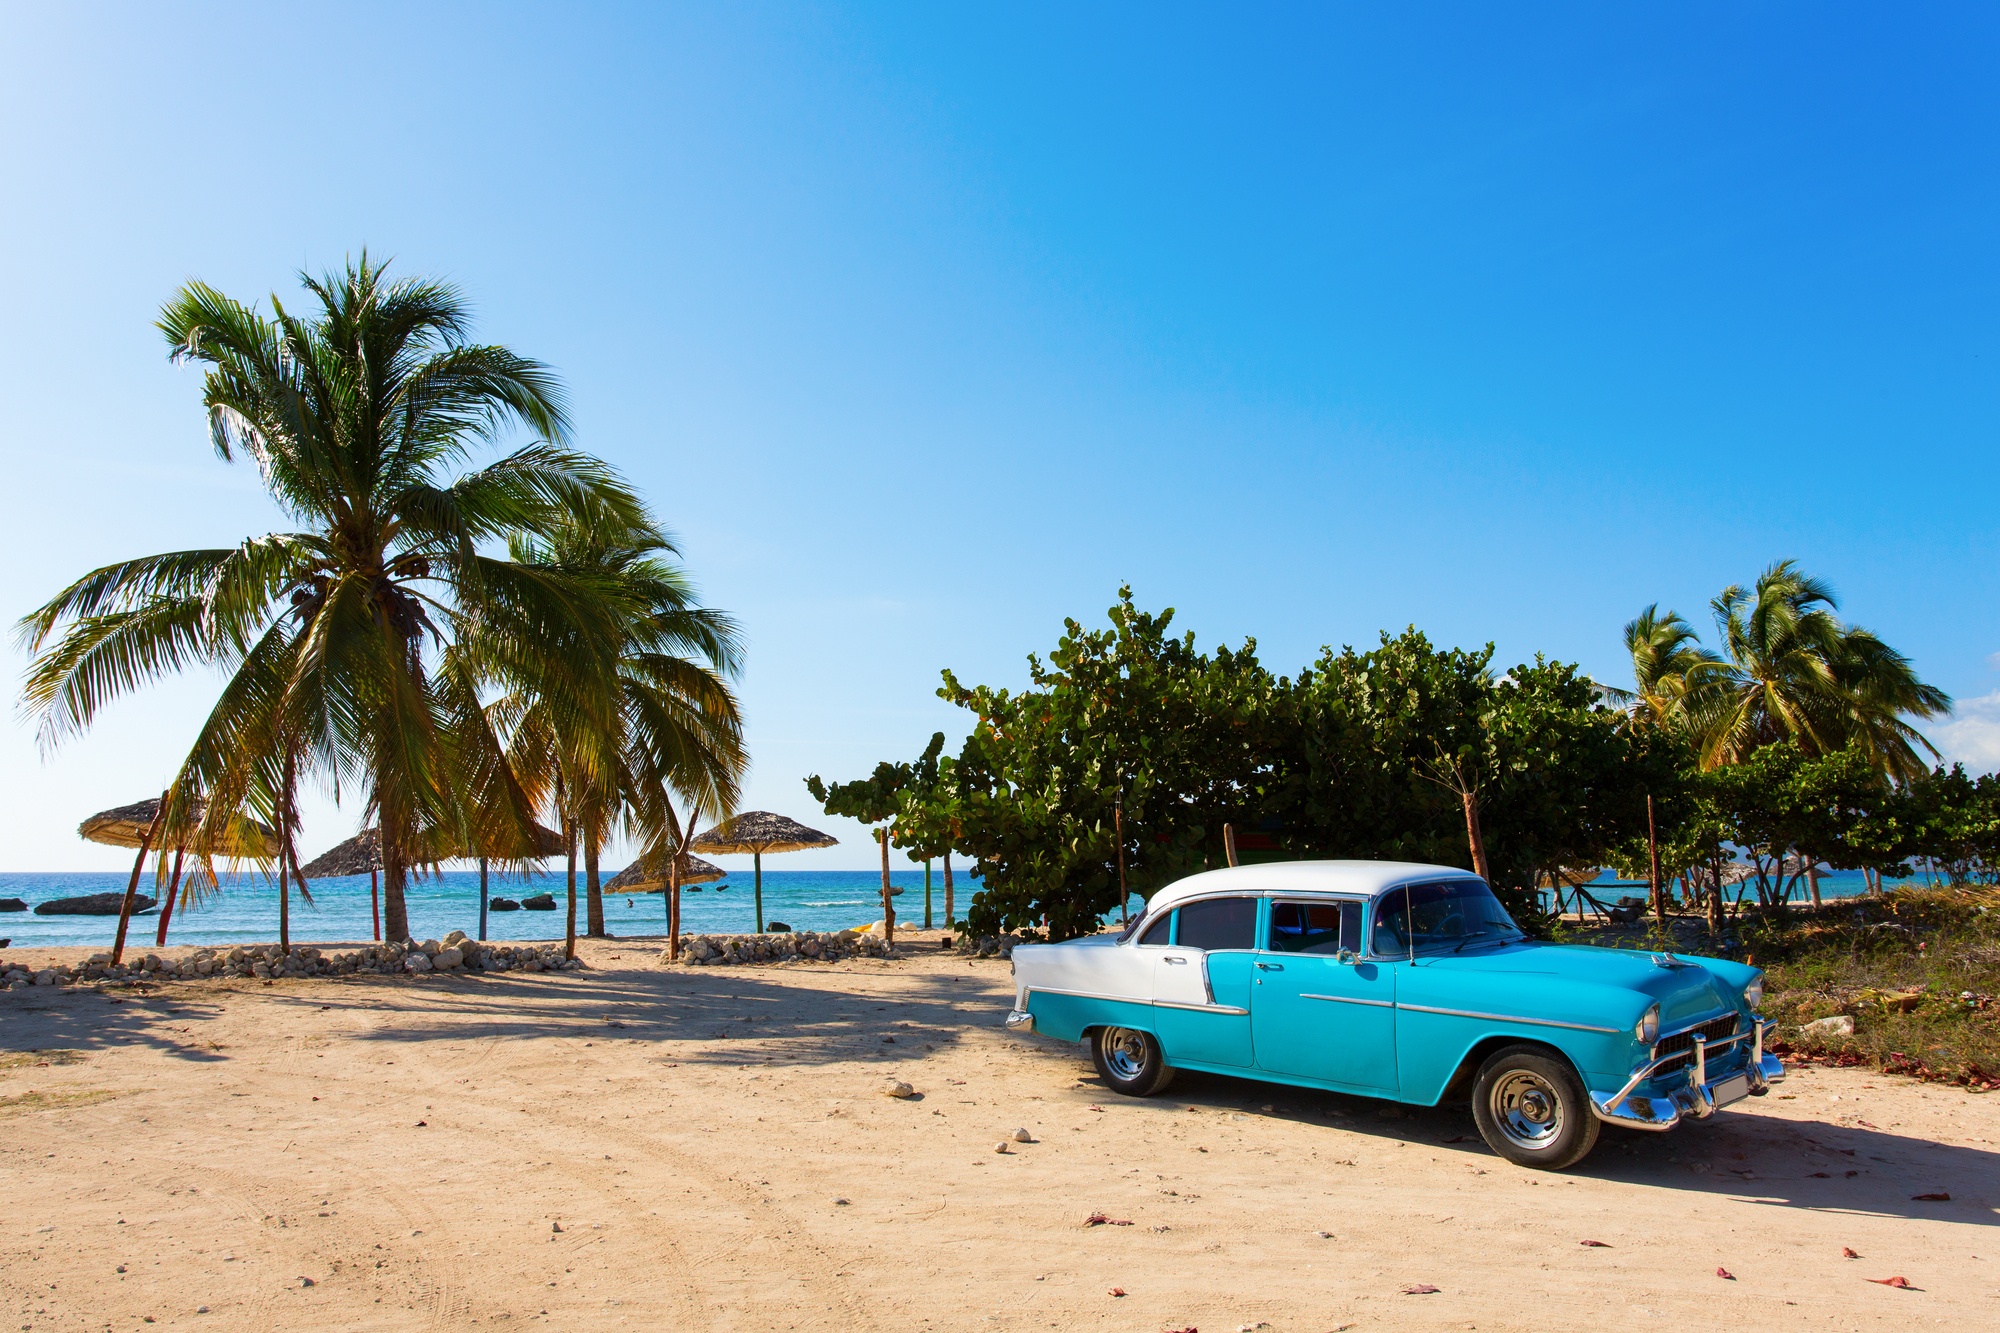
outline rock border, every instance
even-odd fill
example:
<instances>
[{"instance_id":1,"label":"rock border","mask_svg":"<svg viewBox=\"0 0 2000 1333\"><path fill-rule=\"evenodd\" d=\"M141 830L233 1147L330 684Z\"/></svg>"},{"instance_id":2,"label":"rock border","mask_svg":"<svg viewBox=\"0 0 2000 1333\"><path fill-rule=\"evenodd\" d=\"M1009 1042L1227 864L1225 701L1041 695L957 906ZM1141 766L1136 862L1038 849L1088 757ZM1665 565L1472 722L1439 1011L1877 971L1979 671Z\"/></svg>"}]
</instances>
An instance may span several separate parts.
<instances>
[{"instance_id":1,"label":"rock border","mask_svg":"<svg viewBox=\"0 0 2000 1333\"><path fill-rule=\"evenodd\" d=\"M92 954L81 964L34 967L0 960L0 981L7 990L100 983L335 977L361 974L413 976L428 973L577 971L586 968L582 958L565 959L562 942L513 944L473 941L461 931L452 931L442 940L387 942L351 951L329 953L312 946L296 946L286 955L276 944L197 948L179 959L164 959L146 952L119 966L111 965L109 951Z\"/></svg>"}]
</instances>

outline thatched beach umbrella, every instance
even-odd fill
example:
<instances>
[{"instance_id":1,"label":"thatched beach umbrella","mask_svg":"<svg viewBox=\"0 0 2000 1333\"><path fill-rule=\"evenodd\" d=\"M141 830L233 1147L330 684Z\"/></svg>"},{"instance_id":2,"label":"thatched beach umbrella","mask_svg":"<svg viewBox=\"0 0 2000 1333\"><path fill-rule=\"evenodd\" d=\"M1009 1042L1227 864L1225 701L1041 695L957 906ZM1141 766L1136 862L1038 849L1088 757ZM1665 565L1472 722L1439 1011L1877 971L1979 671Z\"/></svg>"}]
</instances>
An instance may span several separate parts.
<instances>
[{"instance_id":1,"label":"thatched beach umbrella","mask_svg":"<svg viewBox=\"0 0 2000 1333\"><path fill-rule=\"evenodd\" d=\"M781 815L763 811L751 811L737 815L693 840L690 849L711 854L753 854L755 921L758 934L764 929L761 901L761 855L768 853L788 852L835 846L838 839Z\"/></svg>"},{"instance_id":2,"label":"thatched beach umbrella","mask_svg":"<svg viewBox=\"0 0 2000 1333\"><path fill-rule=\"evenodd\" d=\"M371 878L371 907L375 940L380 940L379 873L382 868L379 828L370 827L330 849L300 869L301 876L307 879L345 877L368 873ZM533 823L534 858L558 855L566 849L561 835L538 823ZM480 873L480 938L485 938L487 927L488 856L481 853L478 857ZM440 855L439 859L452 859L465 853L453 850Z\"/></svg>"},{"instance_id":3,"label":"thatched beach umbrella","mask_svg":"<svg viewBox=\"0 0 2000 1333\"><path fill-rule=\"evenodd\" d=\"M153 847L160 812L167 793L161 796L100 812L82 821L77 831L84 839L104 845L137 848L137 855L121 906L113 951L113 963L120 963L145 857ZM277 841L276 832L251 819L234 820L222 846L204 847L205 853L236 857L259 858L275 855ZM177 846L171 882L165 896L156 947L163 946L187 847ZM166 846L157 848L163 874ZM198 822L204 812L198 806L191 815Z\"/></svg>"},{"instance_id":4,"label":"thatched beach umbrella","mask_svg":"<svg viewBox=\"0 0 2000 1333\"><path fill-rule=\"evenodd\" d=\"M605 883L604 891L608 893L658 893L666 891L669 882L663 860L657 866L644 862L636 862ZM702 858L683 854L679 879L682 885L707 883L726 878L727 871Z\"/></svg>"}]
</instances>

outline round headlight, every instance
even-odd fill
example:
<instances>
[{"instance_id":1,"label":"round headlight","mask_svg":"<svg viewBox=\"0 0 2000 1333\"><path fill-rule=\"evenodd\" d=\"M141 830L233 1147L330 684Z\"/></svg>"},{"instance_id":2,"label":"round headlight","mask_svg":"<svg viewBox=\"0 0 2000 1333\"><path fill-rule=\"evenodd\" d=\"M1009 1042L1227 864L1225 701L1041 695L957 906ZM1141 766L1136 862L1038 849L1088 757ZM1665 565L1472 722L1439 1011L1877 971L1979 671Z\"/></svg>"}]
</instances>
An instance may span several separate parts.
<instances>
[{"instance_id":1,"label":"round headlight","mask_svg":"<svg viewBox=\"0 0 2000 1333\"><path fill-rule=\"evenodd\" d=\"M1634 1036L1641 1043L1651 1045L1658 1040L1660 1012L1658 1005L1653 1005L1641 1016L1634 1028Z\"/></svg>"},{"instance_id":2,"label":"round headlight","mask_svg":"<svg viewBox=\"0 0 2000 1333\"><path fill-rule=\"evenodd\" d=\"M1764 992L1764 978L1762 973L1757 973L1746 986L1743 993L1744 1004L1747 1009L1754 1012L1760 1007Z\"/></svg>"}]
</instances>

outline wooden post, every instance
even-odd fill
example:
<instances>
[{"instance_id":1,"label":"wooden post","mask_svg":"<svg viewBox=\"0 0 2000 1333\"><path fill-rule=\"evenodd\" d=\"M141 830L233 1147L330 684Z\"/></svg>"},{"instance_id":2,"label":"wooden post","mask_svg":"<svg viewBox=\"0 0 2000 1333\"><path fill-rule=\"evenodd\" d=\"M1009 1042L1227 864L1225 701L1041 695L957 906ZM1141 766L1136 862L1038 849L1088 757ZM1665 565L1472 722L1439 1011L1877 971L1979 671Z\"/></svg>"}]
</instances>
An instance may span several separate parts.
<instances>
[{"instance_id":1,"label":"wooden post","mask_svg":"<svg viewBox=\"0 0 2000 1333\"><path fill-rule=\"evenodd\" d=\"M185 848L177 848L170 885L161 906L162 910L156 934L156 947L165 947L169 925L181 880L185 852Z\"/></svg>"},{"instance_id":2,"label":"wooden post","mask_svg":"<svg viewBox=\"0 0 2000 1333\"><path fill-rule=\"evenodd\" d=\"M479 937L482 942L487 939L489 900L488 867L488 857L482 856L478 859L480 880Z\"/></svg>"},{"instance_id":3,"label":"wooden post","mask_svg":"<svg viewBox=\"0 0 2000 1333\"><path fill-rule=\"evenodd\" d=\"M1233 824L1226 822L1223 826L1223 840L1227 865L1232 868L1238 866L1238 859Z\"/></svg>"},{"instance_id":4,"label":"wooden post","mask_svg":"<svg viewBox=\"0 0 2000 1333\"><path fill-rule=\"evenodd\" d=\"M373 922L373 940L379 943L382 938L379 891L379 865L371 868L371 910Z\"/></svg>"},{"instance_id":5,"label":"wooden post","mask_svg":"<svg viewBox=\"0 0 2000 1333\"><path fill-rule=\"evenodd\" d=\"M932 869L931 860L927 857L925 861L925 902L924 929L929 930L933 928L932 908Z\"/></svg>"},{"instance_id":6,"label":"wooden post","mask_svg":"<svg viewBox=\"0 0 2000 1333\"><path fill-rule=\"evenodd\" d=\"M1649 861L1649 877L1651 904L1657 924L1664 929L1666 919L1664 890L1661 878L1655 814L1654 798L1649 792L1646 798L1648 818Z\"/></svg>"},{"instance_id":7,"label":"wooden post","mask_svg":"<svg viewBox=\"0 0 2000 1333\"><path fill-rule=\"evenodd\" d=\"M1122 830L1122 793L1114 806L1114 831L1116 842L1116 852L1118 883L1120 894L1120 915L1121 925L1129 925L1129 892L1127 888L1125 847Z\"/></svg>"},{"instance_id":8,"label":"wooden post","mask_svg":"<svg viewBox=\"0 0 2000 1333\"><path fill-rule=\"evenodd\" d=\"M879 831L881 849L883 922L885 943L893 946L895 914L892 902L890 875L889 844L889 830L886 826Z\"/></svg>"},{"instance_id":9,"label":"wooden post","mask_svg":"<svg viewBox=\"0 0 2000 1333\"><path fill-rule=\"evenodd\" d=\"M114 966L120 963L144 861L152 841L153 834L165 813L169 792L163 792L155 815L142 836L126 891L121 904L111 961Z\"/></svg>"},{"instance_id":10,"label":"wooden post","mask_svg":"<svg viewBox=\"0 0 2000 1333\"><path fill-rule=\"evenodd\" d=\"M679 959L680 917L681 908L680 853L674 848L668 859L668 895L669 961Z\"/></svg>"},{"instance_id":11,"label":"wooden post","mask_svg":"<svg viewBox=\"0 0 2000 1333\"><path fill-rule=\"evenodd\" d=\"M753 851L753 890L755 929L756 933L764 933L764 916L762 908L761 887L761 851Z\"/></svg>"}]
</instances>

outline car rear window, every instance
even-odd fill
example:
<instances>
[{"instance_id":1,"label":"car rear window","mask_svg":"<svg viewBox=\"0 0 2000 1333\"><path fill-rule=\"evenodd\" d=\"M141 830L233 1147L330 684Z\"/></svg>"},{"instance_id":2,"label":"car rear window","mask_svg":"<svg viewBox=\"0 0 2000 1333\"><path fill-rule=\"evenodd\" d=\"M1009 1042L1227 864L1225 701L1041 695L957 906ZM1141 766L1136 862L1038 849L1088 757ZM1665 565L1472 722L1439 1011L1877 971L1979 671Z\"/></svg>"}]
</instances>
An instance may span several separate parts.
<instances>
[{"instance_id":1,"label":"car rear window","mask_svg":"<svg viewBox=\"0 0 2000 1333\"><path fill-rule=\"evenodd\" d=\"M1247 897L1204 899L1178 908L1180 924L1176 942L1179 946L1209 950L1254 949L1258 899Z\"/></svg>"},{"instance_id":2,"label":"car rear window","mask_svg":"<svg viewBox=\"0 0 2000 1333\"><path fill-rule=\"evenodd\" d=\"M1270 947L1272 951L1312 954L1334 954L1341 950L1360 951L1362 904L1357 901L1324 902L1278 902L1273 904L1270 923Z\"/></svg>"}]
</instances>

